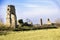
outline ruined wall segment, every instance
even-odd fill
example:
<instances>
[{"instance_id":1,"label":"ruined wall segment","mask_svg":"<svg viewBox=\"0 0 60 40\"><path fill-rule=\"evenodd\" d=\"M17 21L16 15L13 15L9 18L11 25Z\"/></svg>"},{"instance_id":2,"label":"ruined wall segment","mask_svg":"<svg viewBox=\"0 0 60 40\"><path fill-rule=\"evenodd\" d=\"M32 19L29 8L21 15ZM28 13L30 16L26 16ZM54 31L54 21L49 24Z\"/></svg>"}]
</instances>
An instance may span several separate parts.
<instances>
[{"instance_id":1,"label":"ruined wall segment","mask_svg":"<svg viewBox=\"0 0 60 40\"><path fill-rule=\"evenodd\" d=\"M14 29L17 25L17 19L15 10L15 6L13 5L8 5L7 8L7 12L6 19L6 23L8 27L13 27Z\"/></svg>"},{"instance_id":2,"label":"ruined wall segment","mask_svg":"<svg viewBox=\"0 0 60 40\"><path fill-rule=\"evenodd\" d=\"M49 24L50 26L51 22L49 18L47 20L47 24Z\"/></svg>"}]
</instances>

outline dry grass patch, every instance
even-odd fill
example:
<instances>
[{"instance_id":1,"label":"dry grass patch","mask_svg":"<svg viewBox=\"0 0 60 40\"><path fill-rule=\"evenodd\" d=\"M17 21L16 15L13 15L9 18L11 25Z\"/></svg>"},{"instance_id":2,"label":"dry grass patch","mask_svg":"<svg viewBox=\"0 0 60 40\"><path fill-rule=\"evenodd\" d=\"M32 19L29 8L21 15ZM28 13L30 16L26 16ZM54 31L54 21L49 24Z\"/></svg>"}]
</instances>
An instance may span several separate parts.
<instances>
[{"instance_id":1,"label":"dry grass patch","mask_svg":"<svg viewBox=\"0 0 60 40\"><path fill-rule=\"evenodd\" d=\"M37 30L25 31L20 31L16 32L10 31L10 34L8 34L4 36L5 35L0 36L0 40L60 40L60 29L47 29L43 30Z\"/></svg>"}]
</instances>

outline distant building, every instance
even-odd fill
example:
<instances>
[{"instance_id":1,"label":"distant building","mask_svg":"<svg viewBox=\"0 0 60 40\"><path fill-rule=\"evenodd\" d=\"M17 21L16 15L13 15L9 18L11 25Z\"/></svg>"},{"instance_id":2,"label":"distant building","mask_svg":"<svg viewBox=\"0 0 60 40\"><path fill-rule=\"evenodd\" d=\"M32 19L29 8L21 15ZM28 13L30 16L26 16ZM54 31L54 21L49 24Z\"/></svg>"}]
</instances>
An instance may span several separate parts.
<instances>
[{"instance_id":1,"label":"distant building","mask_svg":"<svg viewBox=\"0 0 60 40\"><path fill-rule=\"evenodd\" d=\"M17 25L17 18L15 12L16 14L15 10L15 6L13 5L9 5L8 4L7 9L6 21L7 26L10 27L15 28Z\"/></svg>"}]
</instances>

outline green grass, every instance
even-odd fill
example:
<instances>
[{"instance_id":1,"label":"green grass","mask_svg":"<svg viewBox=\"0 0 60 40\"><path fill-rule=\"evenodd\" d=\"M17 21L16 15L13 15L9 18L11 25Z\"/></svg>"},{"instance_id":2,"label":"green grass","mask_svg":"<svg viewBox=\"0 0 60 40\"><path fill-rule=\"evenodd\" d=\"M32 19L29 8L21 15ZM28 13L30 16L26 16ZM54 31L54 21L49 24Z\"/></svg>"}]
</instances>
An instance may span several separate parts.
<instances>
[{"instance_id":1,"label":"green grass","mask_svg":"<svg viewBox=\"0 0 60 40\"><path fill-rule=\"evenodd\" d=\"M9 34L5 35L0 35L0 40L60 40L60 29L46 29L42 30L37 30L25 31L20 31L16 32L10 31Z\"/></svg>"}]
</instances>

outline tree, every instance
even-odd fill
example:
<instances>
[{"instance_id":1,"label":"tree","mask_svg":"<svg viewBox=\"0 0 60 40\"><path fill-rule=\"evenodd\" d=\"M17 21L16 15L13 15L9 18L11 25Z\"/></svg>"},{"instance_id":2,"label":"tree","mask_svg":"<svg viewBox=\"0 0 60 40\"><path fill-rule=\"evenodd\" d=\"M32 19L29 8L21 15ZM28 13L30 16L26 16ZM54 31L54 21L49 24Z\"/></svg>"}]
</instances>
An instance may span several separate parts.
<instances>
[{"instance_id":1,"label":"tree","mask_svg":"<svg viewBox=\"0 0 60 40\"><path fill-rule=\"evenodd\" d=\"M23 24L23 19L19 19L18 22L21 24Z\"/></svg>"}]
</instances>

